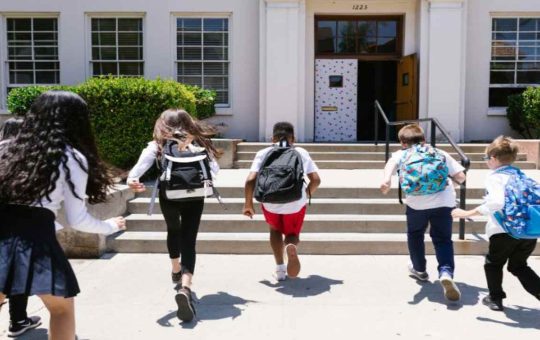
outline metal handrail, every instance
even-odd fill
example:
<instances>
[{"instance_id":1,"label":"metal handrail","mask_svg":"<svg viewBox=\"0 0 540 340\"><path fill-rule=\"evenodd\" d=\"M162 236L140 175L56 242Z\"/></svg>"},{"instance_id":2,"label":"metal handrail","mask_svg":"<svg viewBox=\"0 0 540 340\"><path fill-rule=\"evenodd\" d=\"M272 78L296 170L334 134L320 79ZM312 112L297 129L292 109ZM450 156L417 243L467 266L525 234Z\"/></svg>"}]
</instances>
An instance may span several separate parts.
<instances>
[{"instance_id":1,"label":"metal handrail","mask_svg":"<svg viewBox=\"0 0 540 340\"><path fill-rule=\"evenodd\" d=\"M376 146L378 145L379 117L380 116L384 119L386 135L385 144L385 161L388 161L390 153L390 128L393 126L399 126L417 123L428 122L431 124L430 133L430 144L434 147L436 147L436 130L438 129L457 153L461 159L461 163L467 173L470 167L470 159L454 141L446 130L442 126L440 122L435 118L427 118L412 120L407 120L390 122L377 99L374 104L375 135L374 142ZM460 191L459 206L462 210L466 208L466 181L460 184ZM462 241L465 236L465 219L460 219L459 226L459 237Z\"/></svg>"}]
</instances>

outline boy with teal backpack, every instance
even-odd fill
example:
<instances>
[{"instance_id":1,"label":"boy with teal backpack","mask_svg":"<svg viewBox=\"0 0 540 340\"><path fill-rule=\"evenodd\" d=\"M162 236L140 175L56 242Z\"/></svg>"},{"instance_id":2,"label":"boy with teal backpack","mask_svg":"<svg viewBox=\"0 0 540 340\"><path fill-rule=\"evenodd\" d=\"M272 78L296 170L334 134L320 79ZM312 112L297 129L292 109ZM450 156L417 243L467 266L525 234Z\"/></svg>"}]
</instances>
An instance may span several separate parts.
<instances>
[{"instance_id":1,"label":"boy with teal backpack","mask_svg":"<svg viewBox=\"0 0 540 340\"><path fill-rule=\"evenodd\" d=\"M481 302L493 310L500 311L504 309L502 301L507 296L502 287L503 271L504 264L508 261L508 271L517 277L525 289L540 301L540 277L527 265L527 259L533 252L540 234L540 185L517 168L511 165L517 157L518 146L511 138L500 136L487 147L485 159L489 168L493 170L486 178L486 194L483 204L472 210L455 209L451 214L457 218L462 218L480 215L487 215L486 235L489 239L489 249L484 266L489 293Z\"/></svg>"},{"instance_id":2,"label":"boy with teal backpack","mask_svg":"<svg viewBox=\"0 0 540 340\"><path fill-rule=\"evenodd\" d=\"M426 229L430 224L430 234L434 246L438 264L439 281L443 288L445 297L451 301L459 301L461 294L453 280L454 270L454 255L452 239L452 221L451 212L455 205L456 196L450 177L459 183L465 180L464 168L446 152L425 144L425 137L422 128L415 124L404 126L399 132L398 137L403 149L394 153L387 163L385 169L384 179L381 185L381 191L385 194L389 192L393 173L398 170L400 188L406 195L407 238L410 257L412 264L408 266L410 276L421 281L428 281L429 277L426 270L424 236Z\"/></svg>"}]
</instances>

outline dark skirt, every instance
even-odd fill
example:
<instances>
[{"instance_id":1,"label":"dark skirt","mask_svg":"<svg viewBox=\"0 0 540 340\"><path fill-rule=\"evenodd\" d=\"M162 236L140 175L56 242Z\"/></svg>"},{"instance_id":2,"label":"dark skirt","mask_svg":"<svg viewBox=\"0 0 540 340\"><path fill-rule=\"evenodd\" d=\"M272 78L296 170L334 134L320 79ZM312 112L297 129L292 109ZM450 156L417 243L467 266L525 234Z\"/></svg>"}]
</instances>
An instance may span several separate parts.
<instances>
[{"instance_id":1,"label":"dark skirt","mask_svg":"<svg viewBox=\"0 0 540 340\"><path fill-rule=\"evenodd\" d=\"M23 294L28 295L51 295L63 297L72 297L77 295L80 291L74 272L64 252L56 238L55 219L53 212L45 208L16 205L0 205L0 292L8 296Z\"/></svg>"}]
</instances>

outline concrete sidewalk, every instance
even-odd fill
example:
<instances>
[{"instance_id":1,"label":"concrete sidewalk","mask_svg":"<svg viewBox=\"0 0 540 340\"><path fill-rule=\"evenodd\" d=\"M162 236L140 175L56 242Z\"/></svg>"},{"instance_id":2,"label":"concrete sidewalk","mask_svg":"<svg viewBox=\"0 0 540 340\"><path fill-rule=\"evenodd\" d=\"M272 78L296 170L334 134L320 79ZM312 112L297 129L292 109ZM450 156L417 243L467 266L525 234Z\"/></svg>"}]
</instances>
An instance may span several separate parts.
<instances>
[{"instance_id":1,"label":"concrete sidewalk","mask_svg":"<svg viewBox=\"0 0 540 340\"><path fill-rule=\"evenodd\" d=\"M505 312L492 312L479 302L486 292L481 256L458 256L456 278L463 295L460 304L448 304L436 279L436 263L433 257L427 258L431 282L419 283L407 276L408 256L303 256L301 278L276 284L271 276L274 267L272 256L199 255L194 290L197 296L198 320L184 325L176 318L173 286L170 282L169 261L165 254L121 254L98 260L72 260L82 291L76 300L78 339L104 340L193 339L285 339L453 339L538 339L540 335L540 303L522 289L517 279L505 272L504 285L508 295ZM44 325L19 339L46 340L47 313L38 298L32 296L28 312L43 317ZM8 315L6 308L0 315L0 338L7 337ZM540 273L540 257L530 259L530 265Z\"/></svg>"}]
</instances>

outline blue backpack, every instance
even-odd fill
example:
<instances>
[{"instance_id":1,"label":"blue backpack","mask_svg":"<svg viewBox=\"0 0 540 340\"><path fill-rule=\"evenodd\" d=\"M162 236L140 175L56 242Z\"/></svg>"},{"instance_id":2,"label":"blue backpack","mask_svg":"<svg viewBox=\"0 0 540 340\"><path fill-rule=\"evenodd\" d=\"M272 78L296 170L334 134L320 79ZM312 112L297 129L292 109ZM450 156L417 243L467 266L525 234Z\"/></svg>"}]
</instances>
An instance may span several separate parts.
<instances>
[{"instance_id":1,"label":"blue backpack","mask_svg":"<svg viewBox=\"0 0 540 340\"><path fill-rule=\"evenodd\" d=\"M400 189L408 195L413 196L428 195L443 191L448 184L448 180L449 172L444 155L429 145L423 145L417 144L404 151L401 159L399 163L399 168L398 173L399 177Z\"/></svg>"},{"instance_id":2,"label":"blue backpack","mask_svg":"<svg viewBox=\"0 0 540 340\"><path fill-rule=\"evenodd\" d=\"M507 233L511 236L518 239L531 239L540 238L540 186L534 179L527 177L520 169L510 166L495 171L498 173L503 173L510 176L505 187L505 201L503 209L494 214L495 218Z\"/></svg>"}]
</instances>

